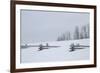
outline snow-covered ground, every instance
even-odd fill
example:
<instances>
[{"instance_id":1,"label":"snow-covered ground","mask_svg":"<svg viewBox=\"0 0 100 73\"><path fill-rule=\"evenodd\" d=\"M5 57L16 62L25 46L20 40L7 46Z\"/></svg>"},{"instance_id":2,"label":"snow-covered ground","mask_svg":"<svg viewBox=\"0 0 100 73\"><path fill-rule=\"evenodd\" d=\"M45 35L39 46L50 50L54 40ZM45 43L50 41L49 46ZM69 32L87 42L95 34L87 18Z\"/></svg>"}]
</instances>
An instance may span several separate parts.
<instances>
[{"instance_id":1,"label":"snow-covered ground","mask_svg":"<svg viewBox=\"0 0 100 73\"><path fill-rule=\"evenodd\" d=\"M84 49L76 49L75 51L71 52L70 53L70 49L69 49L71 44L74 43L74 44L78 44L79 43L81 45L88 45L89 47L89 39L83 39L81 40L77 40L63 41L49 42L45 42L32 44L33 45L38 45L43 44L45 47L46 43L50 44L48 45L51 46L59 46L61 47L56 47L55 49L55 47L47 49L46 49L39 51L38 52L39 48L38 50L39 47L31 47L23 49L21 49L21 63L25 63L38 62L46 62L59 61L57 62L62 61L66 61L81 60L89 60L90 54L90 48L88 47L84 47Z\"/></svg>"}]
</instances>

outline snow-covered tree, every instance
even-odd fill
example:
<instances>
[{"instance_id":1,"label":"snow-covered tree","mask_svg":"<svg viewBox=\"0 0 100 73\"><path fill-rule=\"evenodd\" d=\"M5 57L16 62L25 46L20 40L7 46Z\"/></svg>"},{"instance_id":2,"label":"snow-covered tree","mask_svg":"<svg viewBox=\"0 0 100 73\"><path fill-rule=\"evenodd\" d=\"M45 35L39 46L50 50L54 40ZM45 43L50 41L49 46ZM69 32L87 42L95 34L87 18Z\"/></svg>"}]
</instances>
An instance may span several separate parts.
<instances>
[{"instance_id":1,"label":"snow-covered tree","mask_svg":"<svg viewBox=\"0 0 100 73\"><path fill-rule=\"evenodd\" d=\"M56 39L58 40L56 41L62 41L67 40L71 40L71 35L69 31L65 33L64 33Z\"/></svg>"},{"instance_id":2,"label":"snow-covered tree","mask_svg":"<svg viewBox=\"0 0 100 73\"><path fill-rule=\"evenodd\" d=\"M74 39L79 39L79 35L80 37L79 32L79 27L77 25L75 28L74 35Z\"/></svg>"},{"instance_id":3,"label":"snow-covered tree","mask_svg":"<svg viewBox=\"0 0 100 73\"><path fill-rule=\"evenodd\" d=\"M89 24L87 24L87 38L90 38L90 33Z\"/></svg>"},{"instance_id":4,"label":"snow-covered tree","mask_svg":"<svg viewBox=\"0 0 100 73\"><path fill-rule=\"evenodd\" d=\"M85 25L81 27L80 34L80 39L89 38L89 33L90 35L89 30L89 25Z\"/></svg>"},{"instance_id":5,"label":"snow-covered tree","mask_svg":"<svg viewBox=\"0 0 100 73\"><path fill-rule=\"evenodd\" d=\"M89 24L85 25L84 25L80 27L80 30L78 26L75 27L74 34L72 35L71 33L73 32L67 31L66 32L61 34L61 35L57 37L57 41L71 40L74 39L72 40L81 39L89 38L90 37ZM72 37L73 37L73 38L72 39Z\"/></svg>"},{"instance_id":6,"label":"snow-covered tree","mask_svg":"<svg viewBox=\"0 0 100 73\"><path fill-rule=\"evenodd\" d=\"M66 34L66 40L71 40L71 34L72 33L68 32Z\"/></svg>"}]
</instances>

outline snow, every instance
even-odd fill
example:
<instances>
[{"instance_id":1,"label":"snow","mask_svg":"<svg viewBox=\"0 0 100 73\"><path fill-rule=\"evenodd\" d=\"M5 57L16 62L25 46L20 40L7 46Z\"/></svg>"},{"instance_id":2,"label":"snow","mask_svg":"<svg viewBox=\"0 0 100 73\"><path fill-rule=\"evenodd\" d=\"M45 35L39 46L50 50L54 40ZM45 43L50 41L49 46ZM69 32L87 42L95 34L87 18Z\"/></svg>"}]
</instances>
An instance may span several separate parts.
<instances>
[{"instance_id":1,"label":"snow","mask_svg":"<svg viewBox=\"0 0 100 73\"><path fill-rule=\"evenodd\" d=\"M38 51L39 49L38 48L40 47L31 47L23 49L21 47L21 63L25 63L38 62L46 62L61 61L66 61L81 60L89 60L90 56L90 48L88 47L84 47L84 49L76 49L75 51L71 52L70 53L70 49L69 49L71 44L74 43L74 44L78 44L78 43L82 45L88 45L89 47L89 39L82 39L80 40L76 40L62 41L48 42L44 42L31 44L32 45L38 45L43 44L45 47L46 43L50 44L48 45L51 46L61 46L59 47L54 47L47 49L43 49L45 50Z\"/></svg>"}]
</instances>

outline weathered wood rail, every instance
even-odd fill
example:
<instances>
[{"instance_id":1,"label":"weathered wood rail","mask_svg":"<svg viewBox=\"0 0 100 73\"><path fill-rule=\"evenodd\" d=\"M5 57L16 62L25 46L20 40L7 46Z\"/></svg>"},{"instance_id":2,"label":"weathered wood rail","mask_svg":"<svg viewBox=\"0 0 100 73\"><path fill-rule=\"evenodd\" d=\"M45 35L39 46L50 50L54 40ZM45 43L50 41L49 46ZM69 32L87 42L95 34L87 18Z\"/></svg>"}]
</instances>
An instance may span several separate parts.
<instances>
[{"instance_id":1,"label":"weathered wood rail","mask_svg":"<svg viewBox=\"0 0 100 73\"><path fill-rule=\"evenodd\" d=\"M70 47L71 50L69 51L75 51L77 49L84 49L85 47L89 47L91 46L83 45L76 45L72 44Z\"/></svg>"}]
</instances>

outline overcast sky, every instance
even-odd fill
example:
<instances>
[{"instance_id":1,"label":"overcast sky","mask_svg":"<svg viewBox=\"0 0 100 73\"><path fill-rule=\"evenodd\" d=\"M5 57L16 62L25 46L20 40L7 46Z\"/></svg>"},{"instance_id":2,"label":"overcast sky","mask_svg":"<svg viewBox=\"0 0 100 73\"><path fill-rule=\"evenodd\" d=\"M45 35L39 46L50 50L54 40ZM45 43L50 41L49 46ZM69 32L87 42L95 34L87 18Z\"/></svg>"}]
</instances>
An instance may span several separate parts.
<instances>
[{"instance_id":1,"label":"overcast sky","mask_svg":"<svg viewBox=\"0 0 100 73\"><path fill-rule=\"evenodd\" d=\"M57 37L61 35L63 33L67 31L73 32L75 27L76 26L80 27L80 26L88 24L90 19L89 17L89 13L84 13L68 12L60 12L42 11L26 10L21 10L21 43L30 43L44 41L53 41L57 40Z\"/></svg>"}]
</instances>

